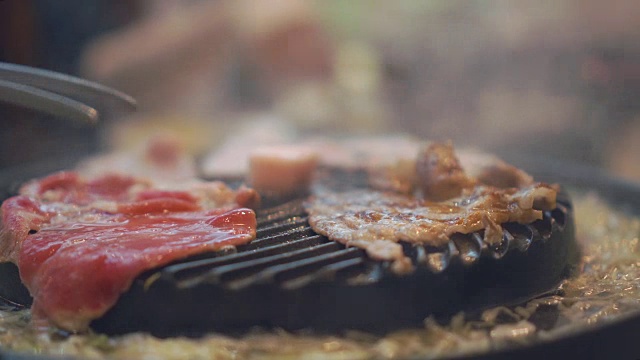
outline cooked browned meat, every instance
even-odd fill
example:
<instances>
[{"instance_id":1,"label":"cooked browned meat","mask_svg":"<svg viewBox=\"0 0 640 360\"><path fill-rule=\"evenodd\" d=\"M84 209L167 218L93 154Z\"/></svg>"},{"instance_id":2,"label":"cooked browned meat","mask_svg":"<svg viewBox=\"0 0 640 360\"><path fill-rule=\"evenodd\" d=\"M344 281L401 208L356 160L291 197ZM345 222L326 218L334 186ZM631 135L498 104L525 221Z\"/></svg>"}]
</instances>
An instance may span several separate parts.
<instances>
[{"instance_id":1,"label":"cooked browned meat","mask_svg":"<svg viewBox=\"0 0 640 360\"><path fill-rule=\"evenodd\" d=\"M430 143L423 148L419 153L416 163L416 179L421 190L424 198L433 201L441 201L460 196L463 190L474 186L474 181L467 176L454 152L453 147L451 143Z\"/></svg>"},{"instance_id":2,"label":"cooked browned meat","mask_svg":"<svg viewBox=\"0 0 640 360\"><path fill-rule=\"evenodd\" d=\"M434 202L396 193L376 191L365 189L346 192L324 193L313 198L306 203L310 223L315 231L343 244L363 248L373 259L393 261L399 273L410 271L410 263L403 253L399 241L427 244L438 247L447 243L451 235L455 233L465 234L485 229L485 243L492 244L500 240L502 233L501 223L516 222L527 224L542 218L542 209L535 206L539 204L555 205L556 190L548 185L538 183L521 189L511 188L505 189L483 186L478 186L460 196L441 202Z\"/></svg>"},{"instance_id":3,"label":"cooked browned meat","mask_svg":"<svg viewBox=\"0 0 640 360\"><path fill-rule=\"evenodd\" d=\"M418 189L422 190L424 197L433 200L441 200L459 195L463 188L473 187L474 181L484 185L500 188L519 187L528 186L534 183L533 178L522 170L505 162L496 156L480 152L467 150L453 153L452 147L447 144L433 143L425 145L418 156L407 154L403 156L396 154L394 159L381 164L372 164L368 167L369 177L369 183L372 188L382 191L391 191L403 194L412 194Z\"/></svg>"},{"instance_id":4,"label":"cooked browned meat","mask_svg":"<svg viewBox=\"0 0 640 360\"><path fill-rule=\"evenodd\" d=\"M412 266L398 242L420 243L438 247L445 245L454 233L468 233L483 230L485 243L494 244L501 241L503 233L501 225L507 222L529 223L542 218L542 211L555 208L556 188L545 184L534 183L531 176L491 155L465 152L460 162L450 143L428 143L416 154L394 155L394 161L375 164L369 169L369 185L374 189L363 189L347 192L316 191L316 196L305 205L310 216L309 221L315 231L349 246L355 246L365 249L372 258L394 262L392 269L399 273L411 271Z\"/></svg>"}]
</instances>

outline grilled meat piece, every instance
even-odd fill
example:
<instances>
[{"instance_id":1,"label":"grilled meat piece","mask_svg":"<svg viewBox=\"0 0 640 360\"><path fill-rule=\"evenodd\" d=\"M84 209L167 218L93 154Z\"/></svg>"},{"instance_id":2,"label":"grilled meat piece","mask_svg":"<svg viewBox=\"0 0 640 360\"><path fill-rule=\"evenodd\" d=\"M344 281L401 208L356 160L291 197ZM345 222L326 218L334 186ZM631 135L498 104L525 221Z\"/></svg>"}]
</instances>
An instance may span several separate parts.
<instances>
[{"instance_id":1,"label":"grilled meat piece","mask_svg":"<svg viewBox=\"0 0 640 360\"><path fill-rule=\"evenodd\" d=\"M555 204L556 190L547 185L536 184L522 189L499 189L481 186L461 196L441 202L433 202L410 196L369 190L354 190L346 192L324 193L315 197L306 203L306 209L310 215L309 222L315 231L345 245L363 248L373 258L379 260L406 262L399 242L403 242L441 247L448 243L452 235L457 233L466 234L483 230L486 244L496 243L495 236L502 236L501 224L508 222L528 224L542 218L542 209L533 207L537 200L546 205ZM400 272L410 270L400 266Z\"/></svg>"},{"instance_id":2,"label":"grilled meat piece","mask_svg":"<svg viewBox=\"0 0 640 360\"><path fill-rule=\"evenodd\" d=\"M424 198L433 201L443 201L460 196L463 190L474 187L474 181L467 176L459 162L454 152L452 143L430 143L421 150L418 156L416 164L417 179L419 187Z\"/></svg>"},{"instance_id":3,"label":"grilled meat piece","mask_svg":"<svg viewBox=\"0 0 640 360\"><path fill-rule=\"evenodd\" d=\"M305 204L310 217L309 222L315 231L343 244L362 248L374 259L393 262L394 268L400 273L411 272L411 267L402 251L400 242L426 244L436 247L443 247L455 233L466 234L483 230L484 242L491 245L500 242L502 235L501 224L509 222L528 224L542 218L542 210L549 210L555 207L556 188L542 183L534 183L528 174L493 157L481 155L477 157L478 161L468 161L467 166L481 177L476 179L465 172L450 143L428 143L417 155L413 172L411 160L399 159L394 167L387 165L377 168L382 175L381 180L371 179L377 172L369 171L369 182L377 185L375 190L365 188L349 191L335 191L317 187L315 196ZM467 160L475 158L467 155Z\"/></svg>"}]
</instances>

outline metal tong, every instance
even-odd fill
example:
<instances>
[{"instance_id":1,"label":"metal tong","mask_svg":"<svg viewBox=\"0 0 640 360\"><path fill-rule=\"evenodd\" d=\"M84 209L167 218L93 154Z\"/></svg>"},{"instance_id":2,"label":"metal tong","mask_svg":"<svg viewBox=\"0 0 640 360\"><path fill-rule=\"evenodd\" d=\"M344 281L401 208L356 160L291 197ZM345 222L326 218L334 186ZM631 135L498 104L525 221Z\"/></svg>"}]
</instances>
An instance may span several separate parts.
<instances>
[{"instance_id":1,"label":"metal tong","mask_svg":"<svg viewBox=\"0 0 640 360\"><path fill-rule=\"evenodd\" d=\"M0 62L0 101L27 108L58 117L78 121L82 123L94 125L99 121L101 111L133 111L136 107L136 100L132 97L119 91L100 84L76 77L47 70L7 63Z\"/></svg>"}]
</instances>

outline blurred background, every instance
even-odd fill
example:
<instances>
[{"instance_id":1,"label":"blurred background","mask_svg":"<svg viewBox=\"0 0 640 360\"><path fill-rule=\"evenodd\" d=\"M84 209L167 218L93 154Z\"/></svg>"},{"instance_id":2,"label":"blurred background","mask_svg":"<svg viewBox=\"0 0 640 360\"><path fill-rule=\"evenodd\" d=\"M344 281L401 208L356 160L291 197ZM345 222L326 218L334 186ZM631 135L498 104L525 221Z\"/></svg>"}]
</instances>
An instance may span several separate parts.
<instances>
[{"instance_id":1,"label":"blurred background","mask_svg":"<svg viewBox=\"0 0 640 360\"><path fill-rule=\"evenodd\" d=\"M294 127L297 134L375 134L406 133L429 139L452 139L456 145L480 147L489 151L514 152L602 167L624 178L640 181L640 2L636 0L399 0L35 0L0 0L0 60L50 69L97 80L133 95L139 102L139 110L134 116L111 116L93 129L0 104L0 169L35 161L49 161L109 149L127 149L156 131L170 131L181 137L191 152L201 155L219 146L229 135L248 128L270 130Z\"/></svg>"}]
</instances>

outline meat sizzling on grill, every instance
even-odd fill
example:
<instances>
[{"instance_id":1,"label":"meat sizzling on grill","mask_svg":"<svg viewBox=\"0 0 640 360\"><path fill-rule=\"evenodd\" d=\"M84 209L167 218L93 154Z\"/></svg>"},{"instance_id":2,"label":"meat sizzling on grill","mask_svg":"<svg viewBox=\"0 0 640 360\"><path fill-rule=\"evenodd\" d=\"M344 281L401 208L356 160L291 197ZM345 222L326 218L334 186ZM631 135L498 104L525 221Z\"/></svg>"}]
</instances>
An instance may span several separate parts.
<instances>
[{"instance_id":1,"label":"meat sizzling on grill","mask_svg":"<svg viewBox=\"0 0 640 360\"><path fill-rule=\"evenodd\" d=\"M542 218L542 211L555 208L556 188L546 184L532 182L526 173L497 159L485 156L475 163L473 157L467 156L468 165L479 177L475 178L465 172L450 144L430 143L423 148L413 164L405 159L370 171L370 182L376 187L386 191L366 189L338 192L319 190L306 205L310 223L315 231L343 244L363 248L373 259L393 261L393 267L398 274L412 271L411 261L403 254L400 242L430 245L436 247L443 247L454 233L466 234L483 230L485 243L492 244L500 241L502 234L501 224L508 222L527 224ZM493 171L499 179L494 182Z\"/></svg>"},{"instance_id":2,"label":"meat sizzling on grill","mask_svg":"<svg viewBox=\"0 0 640 360\"><path fill-rule=\"evenodd\" d=\"M73 171L53 175L24 185L19 195L6 200L2 206L2 229L0 233L0 260L13 262L18 265L23 282L34 298L32 309L34 320L47 320L62 328L73 331L86 329L90 321L104 314L130 286L135 277L144 271L190 255L245 243L255 238L256 222L254 211L241 206L253 205L257 194L249 189L231 190L222 183L193 182L179 187L155 186L151 180L115 175L107 175L88 180Z\"/></svg>"},{"instance_id":3,"label":"meat sizzling on grill","mask_svg":"<svg viewBox=\"0 0 640 360\"><path fill-rule=\"evenodd\" d=\"M165 264L192 255L247 243L256 236L256 220L253 211L241 207L254 207L259 197L255 191L242 187L235 191L220 182L206 182L190 179L177 185L119 175L102 175L92 178L68 171L23 185L19 196L8 199L2 206L1 260L11 260L19 265L22 279L34 297L33 311L35 319L47 319L59 327L71 330L84 329L93 318L110 319L104 312L117 302L115 308L131 306L118 297L131 286L135 295L152 283L133 279L147 269L162 272ZM425 263L423 257L407 253L405 243L434 254L445 253L461 237L454 234L470 234L490 245L500 243L512 223L528 224L543 218L543 211L555 208L556 187L535 182L525 173L491 156L473 154L457 157L450 144L429 143L414 154L407 151L379 156L366 164L356 163L357 170L368 169L368 185L347 186L338 191L322 181L325 173L335 183L341 182L333 170L325 171L332 163L312 150L297 158L282 152L268 152L265 164L277 163L283 173L301 174L308 170L315 176L296 177L295 194L307 193L298 187L310 186L313 194L304 204L313 233L306 225L303 234L311 233L309 256L315 256L314 244L325 251L347 251L361 270L380 274L365 289L375 289L377 280L397 279L398 273L410 280L413 267ZM335 254L318 253L321 260L298 258L302 241L292 240L297 257L274 253L288 243L289 230L237 248L239 259L256 257L257 267L246 269L251 279L266 279L293 264L304 263L303 268L322 265ZM235 304L245 292L226 289L225 284L197 277L188 281L194 292L217 293L216 304ZM280 326L273 309L284 299L301 295L292 289L274 289L273 302L264 306L264 318ZM233 257L221 253L202 263L186 261L185 268L204 266L204 274L218 274L206 270L208 265L223 264L222 269L233 268ZM415 312L422 318L432 311L446 311L447 305L435 303ZM291 218L274 221L298 226L306 221L301 209ZM269 177L268 189L282 196L277 177ZM141 318L156 318L155 310L134 308L136 312L142 312ZM181 287L171 290L190 299L191 291ZM346 325L367 323L355 316L344 321ZM258 184L264 172L255 171L250 179ZM403 321L415 320L410 306ZM311 297L316 287L298 289ZM366 250L347 249L329 240ZM341 169L352 169L353 163L339 165ZM569 245L555 242L553 246L563 249ZM242 275L244 264L232 274ZM547 262L564 261L561 255ZM548 282L556 284L558 273ZM351 286L348 280L337 287ZM457 299L465 296L452 290ZM258 271L265 266L264 275Z\"/></svg>"}]
</instances>

